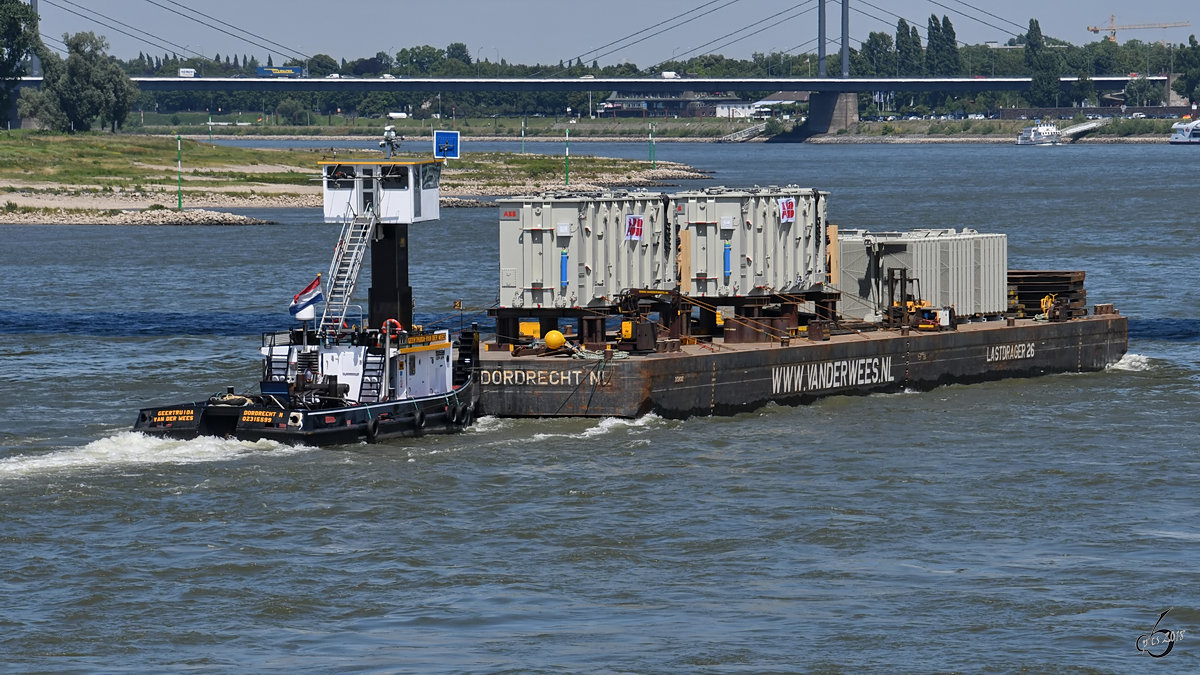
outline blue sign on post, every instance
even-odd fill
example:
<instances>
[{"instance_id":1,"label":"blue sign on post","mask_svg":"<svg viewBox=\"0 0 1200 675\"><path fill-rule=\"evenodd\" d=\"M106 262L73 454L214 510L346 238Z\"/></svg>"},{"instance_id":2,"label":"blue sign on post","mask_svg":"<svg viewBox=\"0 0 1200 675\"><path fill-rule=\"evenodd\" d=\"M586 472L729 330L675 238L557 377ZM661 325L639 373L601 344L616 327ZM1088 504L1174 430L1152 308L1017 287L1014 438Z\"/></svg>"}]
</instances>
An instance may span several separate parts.
<instances>
[{"instance_id":1,"label":"blue sign on post","mask_svg":"<svg viewBox=\"0 0 1200 675\"><path fill-rule=\"evenodd\" d=\"M435 130L433 138L434 146L434 157L445 159L460 159L460 151L459 132L455 131L441 131Z\"/></svg>"}]
</instances>

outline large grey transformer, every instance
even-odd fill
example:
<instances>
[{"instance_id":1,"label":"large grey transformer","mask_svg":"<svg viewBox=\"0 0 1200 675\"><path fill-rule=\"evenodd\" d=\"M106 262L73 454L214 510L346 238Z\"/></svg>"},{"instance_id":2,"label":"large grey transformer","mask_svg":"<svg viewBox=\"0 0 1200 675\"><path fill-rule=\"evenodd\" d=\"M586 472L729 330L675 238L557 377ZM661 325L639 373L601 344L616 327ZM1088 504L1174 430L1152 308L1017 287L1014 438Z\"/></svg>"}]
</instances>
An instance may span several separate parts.
<instances>
[{"instance_id":1,"label":"large grey transformer","mask_svg":"<svg viewBox=\"0 0 1200 675\"><path fill-rule=\"evenodd\" d=\"M772 187L737 190L715 188L669 195L669 200L680 242L677 269L680 291L686 296L712 298L762 296L797 293L819 287L826 279L826 247L825 228L827 192L793 186Z\"/></svg>"},{"instance_id":2,"label":"large grey transformer","mask_svg":"<svg viewBox=\"0 0 1200 675\"><path fill-rule=\"evenodd\" d=\"M893 300L902 301L901 294L906 292L937 307L952 307L959 317L1000 315L1007 310L1007 237L1002 234L987 234L963 228L960 232L953 229L926 229L907 232L874 232L863 230L839 230L839 282L836 287L843 294L840 301L841 315L852 318L874 317L883 313L889 300L887 276L889 268L905 269L908 279L916 279L916 288L906 290L895 289Z\"/></svg>"},{"instance_id":3,"label":"large grey transformer","mask_svg":"<svg viewBox=\"0 0 1200 675\"><path fill-rule=\"evenodd\" d=\"M647 192L566 193L556 192L500 200L500 308L594 308L612 306L628 290L678 291L685 296L701 298L729 298L781 295L820 288L827 276L825 222L827 192L791 186L734 190L719 188L670 194Z\"/></svg>"},{"instance_id":4,"label":"large grey transformer","mask_svg":"<svg viewBox=\"0 0 1200 675\"><path fill-rule=\"evenodd\" d=\"M632 289L671 290L676 287L672 236L666 229L666 201L663 194L640 191L599 193L553 193L500 200L500 308L556 308L601 307L615 304L620 295Z\"/></svg>"}]
</instances>

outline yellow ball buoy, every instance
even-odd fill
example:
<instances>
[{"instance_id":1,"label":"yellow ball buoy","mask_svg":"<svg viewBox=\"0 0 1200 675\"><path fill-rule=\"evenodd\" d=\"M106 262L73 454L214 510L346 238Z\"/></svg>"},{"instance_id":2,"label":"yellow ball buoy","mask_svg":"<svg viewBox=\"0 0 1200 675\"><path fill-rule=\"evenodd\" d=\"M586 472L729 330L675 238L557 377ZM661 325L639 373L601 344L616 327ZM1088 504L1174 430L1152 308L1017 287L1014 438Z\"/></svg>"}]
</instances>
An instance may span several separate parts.
<instances>
[{"instance_id":1,"label":"yellow ball buoy","mask_svg":"<svg viewBox=\"0 0 1200 675\"><path fill-rule=\"evenodd\" d=\"M547 332L544 339L546 347L550 349L558 349L566 344L566 338L559 330L552 330Z\"/></svg>"}]
</instances>

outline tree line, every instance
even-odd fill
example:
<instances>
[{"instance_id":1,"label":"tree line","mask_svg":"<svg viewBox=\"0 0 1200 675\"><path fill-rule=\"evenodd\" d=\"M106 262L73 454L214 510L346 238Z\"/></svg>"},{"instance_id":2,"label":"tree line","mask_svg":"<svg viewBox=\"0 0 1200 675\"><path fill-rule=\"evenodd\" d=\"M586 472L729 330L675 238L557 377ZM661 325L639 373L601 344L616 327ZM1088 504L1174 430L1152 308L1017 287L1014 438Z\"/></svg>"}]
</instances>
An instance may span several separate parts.
<instances>
[{"instance_id":1,"label":"tree line","mask_svg":"<svg viewBox=\"0 0 1200 675\"><path fill-rule=\"evenodd\" d=\"M179 68L193 68L200 77L254 77L260 65L275 67L271 55L263 63L253 56L226 54L207 58L141 54L127 61L107 55L107 41L89 32L63 36L68 55L64 58L48 50L38 37L36 16L22 0L0 0L0 94L7 109L18 78L27 72L29 54L40 56L45 79L41 90L24 89L18 107L23 116L36 117L43 126L64 131L85 131L97 125L115 130L123 126L130 110L168 112L206 110L212 113L236 111L275 113L303 125L311 113L376 115L403 110L418 118L454 110L459 116L557 114L588 109L588 92L429 92L407 93L385 92L138 92L129 77L177 76ZM899 19L894 34L873 31L850 55L850 77L1032 77L1029 92L987 92L966 97L937 93L906 95L902 99L879 92L861 94L859 111L870 116L883 108L900 112L990 112L1005 104L1042 107L1098 104L1100 95L1090 81L1093 76L1176 72L1175 92L1194 101L1200 99L1200 46L1193 35L1186 45L1163 45L1132 40L1120 45L1106 39L1080 47L1044 36L1036 19L1030 20L1027 32L1003 45L960 45L949 17L930 15L923 40L917 27ZM309 77L483 77L526 78L551 77L648 77L668 70L704 78L816 76L815 54L755 53L747 60L710 54L669 61L644 69L630 62L600 67L598 63L512 64L504 60L473 59L466 43L454 42L443 49L429 45L402 48L394 54L378 51L374 56L339 61L325 54L278 64L305 68ZM1123 92L1130 103L1156 106L1165 98L1163 89L1139 77ZM1069 92L1061 91L1059 77L1078 76L1078 84ZM771 92L735 92L746 100Z\"/></svg>"}]
</instances>

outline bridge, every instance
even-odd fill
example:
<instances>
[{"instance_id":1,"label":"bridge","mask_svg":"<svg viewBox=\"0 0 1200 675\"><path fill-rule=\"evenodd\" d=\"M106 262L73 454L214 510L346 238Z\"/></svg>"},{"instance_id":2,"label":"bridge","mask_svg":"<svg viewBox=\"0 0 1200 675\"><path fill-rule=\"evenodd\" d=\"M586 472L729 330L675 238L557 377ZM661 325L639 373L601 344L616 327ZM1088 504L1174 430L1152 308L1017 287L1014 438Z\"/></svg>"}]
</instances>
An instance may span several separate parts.
<instances>
[{"instance_id":1,"label":"bridge","mask_svg":"<svg viewBox=\"0 0 1200 675\"><path fill-rule=\"evenodd\" d=\"M882 91L907 92L940 91L950 93L976 93L986 91L1028 91L1031 78L1024 77L916 78L816 78L774 77L736 78L407 78L385 79L332 78L324 79L296 78L143 78L131 78L142 91L295 91L338 92L529 92L533 91L578 92L605 90L644 93L679 93L693 91L804 91L827 93L852 93ZM1098 90L1123 90L1131 78L1127 76L1098 76L1090 79ZM1078 81L1076 77L1063 77L1060 84L1065 92ZM1166 82L1164 76L1146 78L1151 81ZM25 78L32 84L40 78Z\"/></svg>"},{"instance_id":2,"label":"bridge","mask_svg":"<svg viewBox=\"0 0 1200 675\"><path fill-rule=\"evenodd\" d=\"M806 91L822 93L856 93L874 91L972 93L988 91L1028 91L1031 77L914 78L804 78L782 77L730 78L419 78L374 79L342 78L321 79L299 78L204 78L136 77L130 79L143 91L170 91L355 92L529 92L533 91L578 92L607 90L642 93L678 93L696 91ZM1089 79L1100 90L1122 90L1132 78L1125 76L1097 76ZM42 77L23 77L19 87L40 87ZM1075 77L1064 77L1059 80L1064 93L1079 80ZM1166 76L1149 76L1147 80L1163 84Z\"/></svg>"},{"instance_id":3,"label":"bridge","mask_svg":"<svg viewBox=\"0 0 1200 675\"><path fill-rule=\"evenodd\" d=\"M833 77L673 78L373 78L208 78L139 77L131 79L143 91L187 91L334 92L361 93L377 91L390 92L565 92L618 91L628 93L662 94L717 91L811 91L809 126L815 131L847 128L857 120L857 104L852 95L862 92L923 92L934 91L962 94L973 94L988 91L1029 91L1031 82L1029 77L837 78ZM1097 76L1089 79L1098 90L1122 90L1130 80L1130 76ZM1079 79L1075 77L1062 77L1059 85L1065 94ZM19 87L40 87L41 77L22 78ZM1166 76L1150 76L1147 80L1165 85Z\"/></svg>"}]
</instances>

